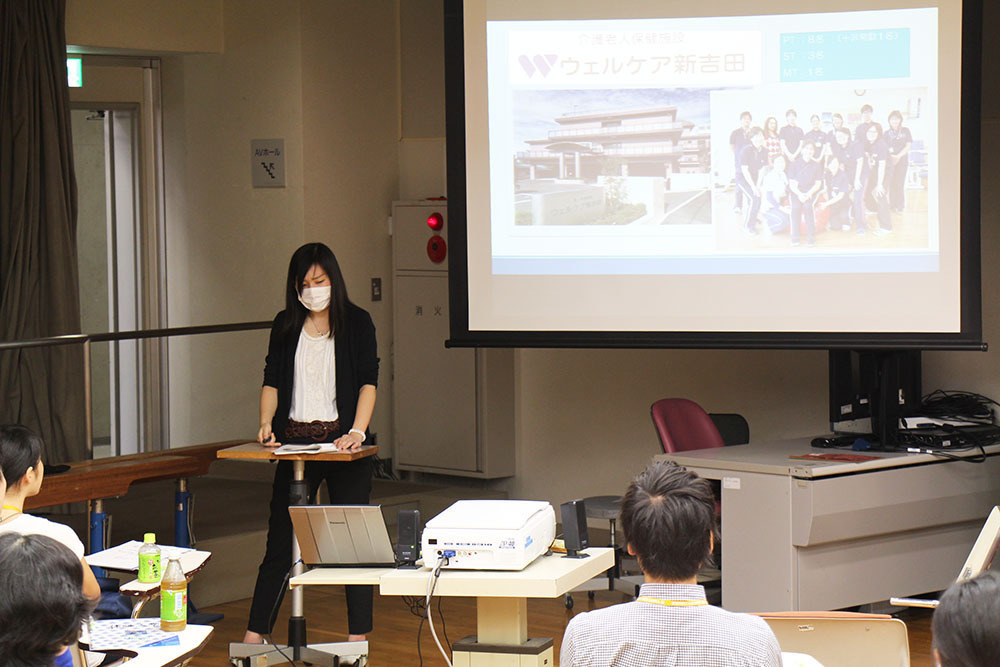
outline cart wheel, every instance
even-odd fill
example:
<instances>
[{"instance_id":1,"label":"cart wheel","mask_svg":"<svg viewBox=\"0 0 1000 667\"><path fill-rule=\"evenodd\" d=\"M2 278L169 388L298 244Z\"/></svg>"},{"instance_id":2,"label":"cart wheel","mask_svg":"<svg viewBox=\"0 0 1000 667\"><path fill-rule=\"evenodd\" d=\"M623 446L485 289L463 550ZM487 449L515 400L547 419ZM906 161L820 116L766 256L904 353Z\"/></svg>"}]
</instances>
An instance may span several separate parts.
<instances>
[{"instance_id":1,"label":"cart wheel","mask_svg":"<svg viewBox=\"0 0 1000 667\"><path fill-rule=\"evenodd\" d=\"M564 602L566 609L571 610L574 606L574 600L571 594L567 593L564 597Z\"/></svg>"}]
</instances>

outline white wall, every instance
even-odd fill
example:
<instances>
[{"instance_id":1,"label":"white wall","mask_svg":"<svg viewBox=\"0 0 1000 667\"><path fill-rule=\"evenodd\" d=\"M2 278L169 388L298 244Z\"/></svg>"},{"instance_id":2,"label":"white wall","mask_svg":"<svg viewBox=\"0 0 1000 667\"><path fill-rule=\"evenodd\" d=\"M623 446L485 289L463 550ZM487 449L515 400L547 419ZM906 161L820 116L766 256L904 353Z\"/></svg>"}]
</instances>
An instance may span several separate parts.
<instances>
[{"instance_id":1,"label":"white wall","mask_svg":"<svg viewBox=\"0 0 1000 667\"><path fill-rule=\"evenodd\" d=\"M352 300L370 312L375 325L381 362L378 397L371 430L376 433L383 457L392 456L391 386L392 369L391 242L387 221L393 200L397 198L399 175L397 156L399 107L398 36L396 1L356 3L311 0L303 3L302 19L303 135L307 138L303 148L305 197L304 202L305 239L326 242L337 255ZM370 280L376 276L382 279L383 301L370 301Z\"/></svg>"},{"instance_id":2,"label":"white wall","mask_svg":"<svg viewBox=\"0 0 1000 667\"><path fill-rule=\"evenodd\" d=\"M268 320L282 307L284 278L289 255L304 239L303 132L302 118L301 27L298 5L254 1L224 3L225 52L218 55L190 55L164 58L162 74L166 188L168 326ZM170 418L171 446L180 446L256 435L257 409L267 337L264 332L174 338L169 342ZM250 140L256 138L285 138L286 188L260 189L251 188Z\"/></svg>"}]
</instances>

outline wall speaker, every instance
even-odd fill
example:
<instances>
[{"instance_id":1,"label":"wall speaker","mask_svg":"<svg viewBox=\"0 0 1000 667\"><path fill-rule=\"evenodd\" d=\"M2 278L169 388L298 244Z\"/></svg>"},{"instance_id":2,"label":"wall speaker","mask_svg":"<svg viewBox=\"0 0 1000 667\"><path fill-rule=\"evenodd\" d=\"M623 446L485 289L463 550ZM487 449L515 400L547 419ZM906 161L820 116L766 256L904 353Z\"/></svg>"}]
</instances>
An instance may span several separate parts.
<instances>
[{"instance_id":1,"label":"wall speaker","mask_svg":"<svg viewBox=\"0 0 1000 667\"><path fill-rule=\"evenodd\" d=\"M564 540L567 553L566 557L573 558L583 558L588 556L579 552L586 549L589 545L586 511L583 499L578 499L561 504L561 517Z\"/></svg>"}]
</instances>

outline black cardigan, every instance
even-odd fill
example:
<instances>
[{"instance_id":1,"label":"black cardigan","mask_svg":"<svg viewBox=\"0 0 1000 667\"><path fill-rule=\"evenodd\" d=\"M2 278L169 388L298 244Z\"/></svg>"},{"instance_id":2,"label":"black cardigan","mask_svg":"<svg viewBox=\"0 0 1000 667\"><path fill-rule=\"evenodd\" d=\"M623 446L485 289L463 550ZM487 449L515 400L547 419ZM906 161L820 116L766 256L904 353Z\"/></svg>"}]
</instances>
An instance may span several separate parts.
<instances>
[{"instance_id":1,"label":"black cardigan","mask_svg":"<svg viewBox=\"0 0 1000 667\"><path fill-rule=\"evenodd\" d=\"M353 426L360 389L364 385L377 386L379 360L374 326L369 313L351 303L346 310L346 326L335 332L336 378L336 401L339 421L345 432ZM265 364L263 385L276 388L278 393L277 409L272 420L272 429L278 442L282 441L289 416L294 378L294 362L300 331L291 332L286 336L281 335L286 311L280 311L273 321Z\"/></svg>"}]
</instances>

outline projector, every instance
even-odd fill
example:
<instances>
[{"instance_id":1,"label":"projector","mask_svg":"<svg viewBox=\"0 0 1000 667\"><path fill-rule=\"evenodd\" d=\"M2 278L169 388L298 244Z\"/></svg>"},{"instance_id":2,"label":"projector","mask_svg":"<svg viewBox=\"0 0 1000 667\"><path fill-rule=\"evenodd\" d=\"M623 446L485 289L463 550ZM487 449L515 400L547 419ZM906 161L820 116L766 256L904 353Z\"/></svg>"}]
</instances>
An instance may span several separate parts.
<instances>
[{"instance_id":1,"label":"projector","mask_svg":"<svg viewBox=\"0 0 1000 667\"><path fill-rule=\"evenodd\" d=\"M555 514L551 504L542 501L498 500L460 500L427 522L422 536L422 558L425 566L433 568L443 554L449 557L444 569L503 570L521 570L546 551L555 537Z\"/></svg>"}]
</instances>

